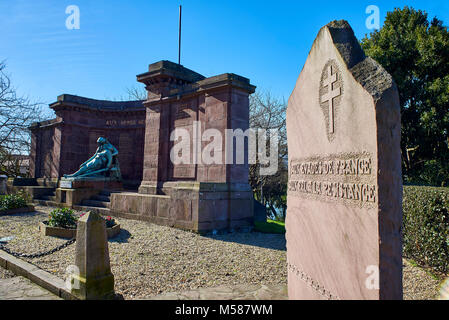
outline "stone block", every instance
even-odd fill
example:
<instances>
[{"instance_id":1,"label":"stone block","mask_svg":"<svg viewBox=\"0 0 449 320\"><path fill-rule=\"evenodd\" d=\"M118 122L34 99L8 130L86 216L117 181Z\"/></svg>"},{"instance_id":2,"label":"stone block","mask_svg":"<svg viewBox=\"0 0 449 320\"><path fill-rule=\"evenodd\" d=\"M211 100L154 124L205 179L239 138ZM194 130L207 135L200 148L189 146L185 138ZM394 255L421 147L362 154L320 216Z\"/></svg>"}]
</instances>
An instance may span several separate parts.
<instances>
[{"instance_id":1,"label":"stone block","mask_svg":"<svg viewBox=\"0 0 449 320\"><path fill-rule=\"evenodd\" d=\"M206 200L200 199L198 203L198 222L226 221L230 218L228 217L229 201L227 200Z\"/></svg>"},{"instance_id":2,"label":"stone block","mask_svg":"<svg viewBox=\"0 0 449 320\"><path fill-rule=\"evenodd\" d=\"M287 110L287 129L289 157L289 173L286 226L289 299L328 299L357 300L402 299L402 255L401 234L402 212L402 185L400 145L401 127L399 99L397 88L391 76L375 61L365 55L349 24L345 21L333 21L320 30L315 40L289 100Z\"/></svg>"}]
</instances>

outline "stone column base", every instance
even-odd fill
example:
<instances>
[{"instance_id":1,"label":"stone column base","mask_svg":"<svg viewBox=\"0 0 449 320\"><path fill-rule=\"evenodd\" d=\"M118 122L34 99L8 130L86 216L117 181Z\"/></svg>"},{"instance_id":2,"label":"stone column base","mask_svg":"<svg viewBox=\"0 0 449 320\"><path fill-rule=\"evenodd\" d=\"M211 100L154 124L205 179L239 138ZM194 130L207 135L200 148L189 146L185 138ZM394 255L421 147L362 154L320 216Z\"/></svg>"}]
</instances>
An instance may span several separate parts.
<instances>
[{"instance_id":1,"label":"stone column base","mask_svg":"<svg viewBox=\"0 0 449 320\"><path fill-rule=\"evenodd\" d=\"M87 279L75 274L71 274L71 284L72 286L71 293L80 299L85 300L93 300L110 299L114 297L114 276L111 274L98 278L93 278Z\"/></svg>"},{"instance_id":2,"label":"stone column base","mask_svg":"<svg viewBox=\"0 0 449 320\"><path fill-rule=\"evenodd\" d=\"M178 182L166 182L158 185L155 183L142 185L138 193L115 193L111 195L111 214L122 217L150 221L158 224L170 226L202 233L206 233L215 230L229 230L248 229L253 227L254 220L253 195L249 184L226 183Z\"/></svg>"},{"instance_id":3,"label":"stone column base","mask_svg":"<svg viewBox=\"0 0 449 320\"><path fill-rule=\"evenodd\" d=\"M101 179L93 179L73 180L69 180L61 179L59 183L59 188L56 189L56 202L68 207L72 207L79 204L84 200L87 200L91 197L98 194L103 190L122 190L123 186L122 182L113 180Z\"/></svg>"}]
</instances>

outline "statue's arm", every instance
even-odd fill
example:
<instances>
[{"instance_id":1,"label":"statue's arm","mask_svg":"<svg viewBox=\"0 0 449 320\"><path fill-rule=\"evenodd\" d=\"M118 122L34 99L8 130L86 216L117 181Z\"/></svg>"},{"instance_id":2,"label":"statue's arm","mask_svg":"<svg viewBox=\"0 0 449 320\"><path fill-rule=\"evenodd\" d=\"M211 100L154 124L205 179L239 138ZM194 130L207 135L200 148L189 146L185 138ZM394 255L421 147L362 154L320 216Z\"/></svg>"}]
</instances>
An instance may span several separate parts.
<instances>
[{"instance_id":1,"label":"statue's arm","mask_svg":"<svg viewBox=\"0 0 449 320\"><path fill-rule=\"evenodd\" d=\"M91 157L86 161L80 165L80 168L84 166L90 161L95 158L95 157L99 151L100 147L99 149L98 147L94 155Z\"/></svg>"},{"instance_id":2,"label":"statue's arm","mask_svg":"<svg viewBox=\"0 0 449 320\"><path fill-rule=\"evenodd\" d=\"M112 156L110 152L108 152L106 153L108 161L107 164L107 168L109 169L111 167L112 163Z\"/></svg>"},{"instance_id":3,"label":"statue's arm","mask_svg":"<svg viewBox=\"0 0 449 320\"><path fill-rule=\"evenodd\" d=\"M111 144L109 144L112 154L112 156L116 156L118 154L118 150Z\"/></svg>"},{"instance_id":4,"label":"statue's arm","mask_svg":"<svg viewBox=\"0 0 449 320\"><path fill-rule=\"evenodd\" d=\"M90 161L94 159L101 150L101 147L98 147L93 156L91 157L80 165L80 168L84 166Z\"/></svg>"}]
</instances>

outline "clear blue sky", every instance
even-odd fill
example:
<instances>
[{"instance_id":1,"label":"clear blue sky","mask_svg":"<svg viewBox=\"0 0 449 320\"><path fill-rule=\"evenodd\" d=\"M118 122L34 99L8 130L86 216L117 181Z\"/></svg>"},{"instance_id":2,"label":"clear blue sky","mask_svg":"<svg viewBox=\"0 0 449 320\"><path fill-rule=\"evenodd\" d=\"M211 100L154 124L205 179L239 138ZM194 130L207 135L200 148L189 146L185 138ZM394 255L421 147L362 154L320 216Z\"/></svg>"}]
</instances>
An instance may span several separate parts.
<instances>
[{"instance_id":1,"label":"clear blue sky","mask_svg":"<svg viewBox=\"0 0 449 320\"><path fill-rule=\"evenodd\" d=\"M179 3L183 6L182 64L206 76L230 72L250 78L253 84L278 96L288 98L319 29L331 20L348 19L359 39L369 32L365 25L367 5L379 6L382 24L387 11L406 5L427 11L430 17L436 16L449 25L449 5L447 0L431 1L269 1L228 0L224 1L166 0L124 1L120 0L49 0L45 1L19 0L0 0L0 60L6 59L9 72L20 92L45 103L53 102L59 94L68 93L100 99L119 99L126 96L126 88L140 85L135 76L146 71L149 64L161 60L177 62L178 10ZM80 10L80 30L67 30L65 24L67 16L65 12L67 5L77 5Z\"/></svg>"}]
</instances>

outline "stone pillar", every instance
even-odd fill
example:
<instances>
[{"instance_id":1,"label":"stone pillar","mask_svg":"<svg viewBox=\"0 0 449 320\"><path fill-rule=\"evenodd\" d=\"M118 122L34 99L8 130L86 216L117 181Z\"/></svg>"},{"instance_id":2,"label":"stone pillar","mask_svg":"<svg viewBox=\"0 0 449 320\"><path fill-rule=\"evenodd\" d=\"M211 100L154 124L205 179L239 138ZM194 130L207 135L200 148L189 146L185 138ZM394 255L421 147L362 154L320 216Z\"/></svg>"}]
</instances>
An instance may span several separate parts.
<instances>
[{"instance_id":1,"label":"stone pillar","mask_svg":"<svg viewBox=\"0 0 449 320\"><path fill-rule=\"evenodd\" d=\"M185 86L204 79L205 77L180 65L165 60L150 64L148 72L136 76L137 80L145 84L148 95L147 100L143 103L146 108L146 121L143 172L142 182L139 188L139 193L148 194L156 194L163 183L169 179L168 172L170 158L169 154L170 150L170 134L174 126L171 114L173 95L173 90L180 90ZM180 94L176 94L175 97L181 98Z\"/></svg>"},{"instance_id":2,"label":"stone pillar","mask_svg":"<svg viewBox=\"0 0 449 320\"><path fill-rule=\"evenodd\" d=\"M111 273L105 220L97 213L93 212L89 212L78 220L75 264L79 270L79 275L73 275L75 282L78 282L79 286L73 286L71 293L80 299L85 300L95 300L111 298L114 296L114 275Z\"/></svg>"},{"instance_id":3,"label":"stone pillar","mask_svg":"<svg viewBox=\"0 0 449 320\"><path fill-rule=\"evenodd\" d=\"M136 76L137 80L145 85L148 95L144 104L147 110L144 154L143 179L139 188L139 194L149 195L168 196L170 201L160 198L156 201L148 200L148 205L134 207L124 201L119 200L120 196L113 196L113 205L119 204L121 212L126 213L132 211L150 220L164 225L177 226L199 232L206 232L216 229L227 229L251 228L253 224L253 196L248 180L249 171L248 158L248 143L244 143L245 137L237 137L249 128L249 95L255 91L255 86L251 85L249 79L230 73L215 76L207 78L180 65L167 61L160 61L149 66L148 72ZM177 129L185 130L189 133L190 147L186 163L172 163L170 157L170 150L177 143L170 139L170 134ZM207 163L202 160L202 153L211 142L205 132L209 128L220 134L222 139L221 144L214 152L221 152L221 158ZM227 163L226 158L227 147L226 139L233 148L232 157ZM237 160L235 148L241 145L244 161ZM243 140L243 144L237 144L237 140ZM233 132L228 137L228 129Z\"/></svg>"}]
</instances>

